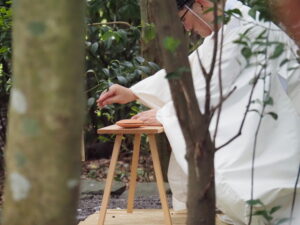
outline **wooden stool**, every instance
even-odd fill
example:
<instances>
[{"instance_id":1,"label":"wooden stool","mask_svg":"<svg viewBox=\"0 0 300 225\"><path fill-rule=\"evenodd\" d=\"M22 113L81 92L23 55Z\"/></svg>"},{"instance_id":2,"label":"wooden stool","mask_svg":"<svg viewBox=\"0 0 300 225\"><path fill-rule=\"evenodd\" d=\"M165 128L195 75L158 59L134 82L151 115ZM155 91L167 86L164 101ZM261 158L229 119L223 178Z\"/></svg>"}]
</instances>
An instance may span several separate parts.
<instances>
[{"instance_id":1,"label":"wooden stool","mask_svg":"<svg viewBox=\"0 0 300 225\"><path fill-rule=\"evenodd\" d=\"M134 144L132 160L128 199L127 208L127 213L132 213L134 205L134 197L136 185L137 171L141 138L141 134L146 134L148 135L152 159L159 193L165 222L166 225L172 225L171 217L169 212L168 203L165 191L162 173L160 164L156 142L155 138L155 134L162 133L164 128L160 126L148 126L137 128L122 128L116 125L112 125L99 129L98 130L97 134L116 134L116 137L110 164L107 177L100 210L99 216L98 225L103 225L105 220L106 213L111 191L114 174L118 158L122 140L123 134L134 134Z\"/></svg>"}]
</instances>

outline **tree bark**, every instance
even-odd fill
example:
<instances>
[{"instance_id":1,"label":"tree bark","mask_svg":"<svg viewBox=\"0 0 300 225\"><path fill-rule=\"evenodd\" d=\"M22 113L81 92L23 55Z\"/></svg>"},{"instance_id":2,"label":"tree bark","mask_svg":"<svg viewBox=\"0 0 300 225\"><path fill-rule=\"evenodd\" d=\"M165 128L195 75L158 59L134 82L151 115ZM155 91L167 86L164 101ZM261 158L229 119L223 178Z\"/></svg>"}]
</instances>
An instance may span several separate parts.
<instances>
[{"instance_id":1,"label":"tree bark","mask_svg":"<svg viewBox=\"0 0 300 225\"><path fill-rule=\"evenodd\" d=\"M209 134L209 129L210 112L208 111L202 113L199 108L196 97L191 74L190 72L180 72L180 77L173 79L169 79L170 88L177 115L185 140L187 148L187 153L186 157L189 165L188 176L188 200L187 204L188 210L188 214L187 225L215 225L215 199L214 176L214 147ZM184 35L183 30L178 18L174 0L169 0L163 1L155 0L154 3L158 22L156 24L160 42L160 46L163 51L163 59L165 68L168 73L175 72L179 73L177 69L184 68L189 68L187 42ZM174 52L166 49L163 44L168 36L181 42Z\"/></svg>"},{"instance_id":2,"label":"tree bark","mask_svg":"<svg viewBox=\"0 0 300 225\"><path fill-rule=\"evenodd\" d=\"M154 62L160 66L164 65L163 64L161 54L161 50L159 46L158 36L156 36L154 40L148 41L145 40L145 26L142 30L141 47L141 55L148 61ZM168 181L167 176L168 166L170 158L171 148L167 138L164 133L157 136L157 144L162 170L164 181ZM146 24L151 24L155 23L155 19L157 19L154 14L154 5L152 0L141 0L140 2L141 20L141 24L145 25Z\"/></svg>"},{"instance_id":3,"label":"tree bark","mask_svg":"<svg viewBox=\"0 0 300 225\"><path fill-rule=\"evenodd\" d=\"M269 0L270 2L273 15L277 21L279 21L280 26L289 34L291 38L295 40L296 44L300 47L300 13L299 15L300 9L300 1L298 0Z\"/></svg>"},{"instance_id":4,"label":"tree bark","mask_svg":"<svg viewBox=\"0 0 300 225\"><path fill-rule=\"evenodd\" d=\"M145 40L145 28L142 29L141 49L141 53L144 58L149 61L153 61L154 62L160 66L164 65L163 64L161 56L161 50L159 46L158 37L157 35L154 40L148 41ZM154 6L154 4L153 0L142 0L140 1L141 15L141 23L142 25L155 23L155 18L156 20L155 14L153 10Z\"/></svg>"},{"instance_id":5,"label":"tree bark","mask_svg":"<svg viewBox=\"0 0 300 225\"><path fill-rule=\"evenodd\" d=\"M13 2L13 87L11 93L9 112L9 121L6 158L7 171L5 185L5 196L3 219L3 225L71 225L77 223L75 218L79 186L80 164L80 144L84 113L83 77L84 71L84 1L56 0L24 0Z\"/></svg>"}]
</instances>

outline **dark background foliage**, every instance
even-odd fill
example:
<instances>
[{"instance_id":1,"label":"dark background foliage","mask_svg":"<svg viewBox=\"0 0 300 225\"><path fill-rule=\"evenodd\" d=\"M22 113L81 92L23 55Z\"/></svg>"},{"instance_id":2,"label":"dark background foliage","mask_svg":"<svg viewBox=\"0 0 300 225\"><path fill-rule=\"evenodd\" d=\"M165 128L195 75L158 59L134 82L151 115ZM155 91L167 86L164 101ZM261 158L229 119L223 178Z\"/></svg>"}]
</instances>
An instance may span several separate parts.
<instances>
[{"instance_id":1,"label":"dark background foliage","mask_svg":"<svg viewBox=\"0 0 300 225\"><path fill-rule=\"evenodd\" d=\"M86 2L87 6L86 19L86 74L85 72L87 104L86 124L84 128L86 146L87 150L99 142L111 141L113 137L98 137L96 133L97 129L104 126L109 125L121 119L129 118L141 110L142 106L136 103L132 103L125 105L114 105L108 106L100 110L96 105L96 101L102 91L108 88L111 84L116 83L129 87L143 78L153 73L159 69L157 65L151 62L148 62L140 56L140 39L141 35L140 16L140 9L137 0L109 0L105 1L99 0L91 0ZM0 0L0 117L0 149L1 159L5 141L7 108L11 83L12 72L11 57L11 1L4 0ZM118 23L119 21L127 23ZM126 148L126 142L124 147Z\"/></svg>"},{"instance_id":2,"label":"dark background foliage","mask_svg":"<svg viewBox=\"0 0 300 225\"><path fill-rule=\"evenodd\" d=\"M0 0L0 167L2 168L3 151L4 145L6 141L6 136L7 106L9 97L9 93L11 85L11 51L12 53L11 46L11 1L6 1Z\"/></svg>"}]
</instances>

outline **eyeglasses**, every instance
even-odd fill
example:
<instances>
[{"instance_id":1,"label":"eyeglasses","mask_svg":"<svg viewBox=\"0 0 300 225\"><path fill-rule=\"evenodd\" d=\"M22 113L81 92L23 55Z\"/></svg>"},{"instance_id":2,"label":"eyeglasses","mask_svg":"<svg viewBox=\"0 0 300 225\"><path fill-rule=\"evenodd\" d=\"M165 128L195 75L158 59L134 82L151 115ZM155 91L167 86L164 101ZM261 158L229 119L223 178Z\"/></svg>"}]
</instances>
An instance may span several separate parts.
<instances>
[{"instance_id":1,"label":"eyeglasses","mask_svg":"<svg viewBox=\"0 0 300 225\"><path fill-rule=\"evenodd\" d=\"M186 9L186 10L180 18L180 21L183 22L184 20L184 18L189 10L189 8Z\"/></svg>"}]
</instances>

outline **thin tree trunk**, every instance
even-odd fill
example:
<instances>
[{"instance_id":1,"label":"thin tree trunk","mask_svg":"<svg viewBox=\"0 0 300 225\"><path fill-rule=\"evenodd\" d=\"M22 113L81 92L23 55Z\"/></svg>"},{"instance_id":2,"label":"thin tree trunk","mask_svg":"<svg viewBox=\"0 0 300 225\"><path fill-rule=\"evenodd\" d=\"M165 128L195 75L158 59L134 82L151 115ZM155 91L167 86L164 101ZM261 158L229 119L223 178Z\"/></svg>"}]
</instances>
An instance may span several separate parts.
<instances>
[{"instance_id":1,"label":"thin tree trunk","mask_svg":"<svg viewBox=\"0 0 300 225\"><path fill-rule=\"evenodd\" d=\"M188 214L187 225L215 225L215 199L214 176L214 147L209 134L209 120L210 112L201 113L196 98L192 77L190 72L179 72L178 69L183 68L189 68L187 44L186 40L182 31L182 27L178 18L174 0L169 0L163 1L155 0L154 2L157 19L157 32L159 36L161 49L163 49L163 59L165 68L168 73L175 72L179 73L180 77L173 79L169 79L170 88L177 115L187 146L187 158L189 166L188 191L188 200L187 204L188 210ZM166 50L163 44L166 40L171 38L176 41L180 41L180 44L175 51Z\"/></svg>"},{"instance_id":2,"label":"thin tree trunk","mask_svg":"<svg viewBox=\"0 0 300 225\"><path fill-rule=\"evenodd\" d=\"M145 40L145 28L142 29L141 49L141 53L143 57L149 61L152 61L156 63L160 66L164 65L163 64L161 56L161 49L160 49L157 36L152 40L149 41ZM141 16L141 24L143 25L155 23L155 18L156 20L155 14L153 10L154 6L154 4L153 0L141 0L140 2Z\"/></svg>"},{"instance_id":3,"label":"thin tree trunk","mask_svg":"<svg viewBox=\"0 0 300 225\"><path fill-rule=\"evenodd\" d=\"M9 121L6 158L7 173L6 174L4 212L3 225L71 225L76 223L75 217L79 186L80 164L80 145L84 111L83 79L84 69L84 1L56 0L23 0L13 2L13 49L13 87L11 93L9 113Z\"/></svg>"},{"instance_id":4,"label":"thin tree trunk","mask_svg":"<svg viewBox=\"0 0 300 225\"><path fill-rule=\"evenodd\" d=\"M154 40L148 41L145 40L145 25L142 29L141 50L141 55L148 61L154 62L160 66L164 65L163 64L161 54L161 50L159 46L158 37L157 35ZM170 158L171 148L169 143L165 134L158 134L157 141L157 145L159 152L159 156L161 164L164 181L168 181L167 176L168 166ZM144 24L151 24L155 23L156 18L154 13L154 5L152 0L141 0L140 2L141 20L141 24L146 25Z\"/></svg>"}]
</instances>

